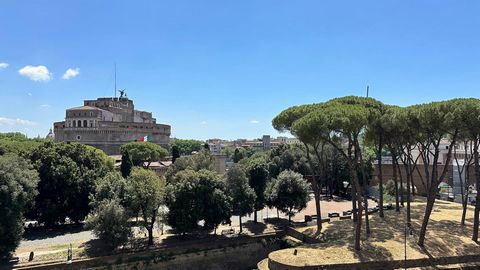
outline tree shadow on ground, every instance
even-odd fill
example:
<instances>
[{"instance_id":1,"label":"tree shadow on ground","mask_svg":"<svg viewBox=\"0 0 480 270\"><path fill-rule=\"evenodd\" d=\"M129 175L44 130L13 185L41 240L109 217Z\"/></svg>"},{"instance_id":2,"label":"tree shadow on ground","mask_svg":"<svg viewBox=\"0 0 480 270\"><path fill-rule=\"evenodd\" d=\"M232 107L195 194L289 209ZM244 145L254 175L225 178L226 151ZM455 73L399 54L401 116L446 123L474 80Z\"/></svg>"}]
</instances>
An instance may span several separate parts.
<instances>
[{"instance_id":1,"label":"tree shadow on ground","mask_svg":"<svg viewBox=\"0 0 480 270\"><path fill-rule=\"evenodd\" d=\"M354 250L353 246L349 246L349 248L353 253L355 258L358 258L360 262L377 261L388 261L393 260L393 256L387 248L376 245L374 245L368 242L363 242L361 246L361 250L359 251Z\"/></svg>"},{"instance_id":2,"label":"tree shadow on ground","mask_svg":"<svg viewBox=\"0 0 480 270\"><path fill-rule=\"evenodd\" d=\"M31 228L26 229L23 235L23 240L27 241L38 240L46 239L64 235L78 233L83 231L87 231L82 224L69 224L65 225L61 225L50 228L43 227Z\"/></svg>"},{"instance_id":3,"label":"tree shadow on ground","mask_svg":"<svg viewBox=\"0 0 480 270\"><path fill-rule=\"evenodd\" d=\"M259 234L264 233L264 232L267 227L265 223L258 222L256 223L252 221L248 221L243 224L244 228L249 229L247 230L254 234Z\"/></svg>"},{"instance_id":4,"label":"tree shadow on ground","mask_svg":"<svg viewBox=\"0 0 480 270\"><path fill-rule=\"evenodd\" d=\"M79 247L84 247L85 254L89 257L94 257L110 255L114 253L102 240L98 239L93 239L86 242Z\"/></svg>"}]
</instances>

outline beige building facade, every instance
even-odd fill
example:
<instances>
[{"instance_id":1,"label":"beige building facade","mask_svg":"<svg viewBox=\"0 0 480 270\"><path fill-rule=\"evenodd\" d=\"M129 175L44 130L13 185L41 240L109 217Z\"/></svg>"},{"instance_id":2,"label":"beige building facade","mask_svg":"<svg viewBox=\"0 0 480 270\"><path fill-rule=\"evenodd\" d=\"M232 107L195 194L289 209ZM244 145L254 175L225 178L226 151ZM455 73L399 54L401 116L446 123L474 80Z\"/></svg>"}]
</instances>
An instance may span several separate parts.
<instances>
[{"instance_id":1,"label":"beige building facade","mask_svg":"<svg viewBox=\"0 0 480 270\"><path fill-rule=\"evenodd\" d=\"M67 109L64 121L54 123L54 135L55 141L64 142L76 142L93 146L102 150L111 155L119 154L119 147L125 143L142 140L147 140L165 147L170 141L171 128L169 125L161 124L157 124L155 119L150 112L135 110L133 101L125 97L117 98L105 97L94 100L85 100L83 106Z\"/></svg>"}]
</instances>

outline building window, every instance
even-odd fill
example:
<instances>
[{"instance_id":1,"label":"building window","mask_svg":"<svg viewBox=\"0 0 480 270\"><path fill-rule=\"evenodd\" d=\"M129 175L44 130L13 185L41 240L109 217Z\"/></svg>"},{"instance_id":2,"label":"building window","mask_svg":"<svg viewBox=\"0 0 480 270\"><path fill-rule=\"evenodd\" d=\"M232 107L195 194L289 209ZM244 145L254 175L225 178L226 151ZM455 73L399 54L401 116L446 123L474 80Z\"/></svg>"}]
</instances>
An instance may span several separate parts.
<instances>
[{"instance_id":1,"label":"building window","mask_svg":"<svg viewBox=\"0 0 480 270\"><path fill-rule=\"evenodd\" d=\"M81 120L78 120L77 123L78 123L78 127L81 127Z\"/></svg>"},{"instance_id":2,"label":"building window","mask_svg":"<svg viewBox=\"0 0 480 270\"><path fill-rule=\"evenodd\" d=\"M79 135L77 135L76 139L79 140L81 140L81 136Z\"/></svg>"},{"instance_id":3,"label":"building window","mask_svg":"<svg viewBox=\"0 0 480 270\"><path fill-rule=\"evenodd\" d=\"M93 127L93 120L90 120L89 123L89 127Z\"/></svg>"},{"instance_id":4,"label":"building window","mask_svg":"<svg viewBox=\"0 0 480 270\"><path fill-rule=\"evenodd\" d=\"M88 127L88 125L87 120L84 120L83 123L83 127Z\"/></svg>"}]
</instances>

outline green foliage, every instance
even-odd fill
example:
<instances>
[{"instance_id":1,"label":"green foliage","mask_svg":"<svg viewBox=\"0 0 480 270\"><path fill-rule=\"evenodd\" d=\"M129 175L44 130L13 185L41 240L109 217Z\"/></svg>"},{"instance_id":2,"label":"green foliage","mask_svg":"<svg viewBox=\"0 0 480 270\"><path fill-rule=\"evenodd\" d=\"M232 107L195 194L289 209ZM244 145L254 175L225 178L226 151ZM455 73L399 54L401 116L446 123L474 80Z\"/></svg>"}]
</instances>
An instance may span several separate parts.
<instances>
[{"instance_id":1,"label":"green foliage","mask_svg":"<svg viewBox=\"0 0 480 270\"><path fill-rule=\"evenodd\" d=\"M127 184L126 180L121 176L119 172L109 172L103 177L96 181L95 186L95 191L93 197L91 201L91 206L96 207L104 201L118 200L124 207L126 205L125 200L126 200L125 195L126 184Z\"/></svg>"},{"instance_id":2,"label":"green foliage","mask_svg":"<svg viewBox=\"0 0 480 270\"><path fill-rule=\"evenodd\" d=\"M190 170L199 171L203 169L211 171L215 171L215 165L214 167L215 162L214 158L209 151L203 150L193 155L187 156L183 156L177 159L176 162L169 167L165 175L168 183L173 183L175 175L179 172L185 170L189 169Z\"/></svg>"},{"instance_id":3,"label":"green foliage","mask_svg":"<svg viewBox=\"0 0 480 270\"><path fill-rule=\"evenodd\" d=\"M203 220L204 222L203 228L209 230L216 228L220 224L229 221L231 214L231 208L230 199L225 190L225 184L216 173L204 169L197 171L187 169L176 174L174 183L168 186L168 191L167 204L169 211L167 218L167 223L178 233L188 233L198 229L198 223Z\"/></svg>"},{"instance_id":4,"label":"green foliage","mask_svg":"<svg viewBox=\"0 0 480 270\"><path fill-rule=\"evenodd\" d=\"M252 159L247 166L247 175L249 180L249 184L253 189L256 195L255 204L255 210L257 211L261 210L265 206L265 202L264 193L269 176L268 166L266 160L260 159Z\"/></svg>"},{"instance_id":5,"label":"green foliage","mask_svg":"<svg viewBox=\"0 0 480 270\"><path fill-rule=\"evenodd\" d=\"M227 173L227 177L226 182L228 193L232 198L232 206L235 212L236 210L241 217L254 211L256 198L255 191L249 186L248 182L248 178L246 174L245 169L240 165L235 164Z\"/></svg>"},{"instance_id":6,"label":"green foliage","mask_svg":"<svg viewBox=\"0 0 480 270\"><path fill-rule=\"evenodd\" d=\"M283 171L278 177L277 179L273 179L271 183L268 187L266 193L267 200L269 203L288 215L290 219L295 213L300 211L306 207L309 200L309 191L310 185L301 175L292 171Z\"/></svg>"},{"instance_id":7,"label":"green foliage","mask_svg":"<svg viewBox=\"0 0 480 270\"><path fill-rule=\"evenodd\" d=\"M27 207L32 203L36 193L36 187L39 180L38 174L29 163L27 160L12 154L0 156L0 216L2 217L0 220L0 258L7 256L10 252L14 251L19 244L23 233L23 214Z\"/></svg>"},{"instance_id":8,"label":"green foliage","mask_svg":"<svg viewBox=\"0 0 480 270\"><path fill-rule=\"evenodd\" d=\"M181 156L187 155L191 155L193 151L194 152L197 152L201 150L203 145L201 141L189 139L181 139L173 138L170 143L171 148L175 147L177 148Z\"/></svg>"},{"instance_id":9,"label":"green foliage","mask_svg":"<svg viewBox=\"0 0 480 270\"><path fill-rule=\"evenodd\" d=\"M123 177L125 178L129 176L131 172L133 165L133 163L130 157L129 151L124 151L122 154L120 171L121 171Z\"/></svg>"},{"instance_id":10,"label":"green foliage","mask_svg":"<svg viewBox=\"0 0 480 270\"><path fill-rule=\"evenodd\" d=\"M106 244L109 248L114 249L117 247L126 243L132 234L131 228L129 224L129 217L123 206L122 206L118 200L113 199L111 200L105 200L101 201L91 214L87 218L86 223L86 227L92 230L95 235Z\"/></svg>"},{"instance_id":11,"label":"green foliage","mask_svg":"<svg viewBox=\"0 0 480 270\"><path fill-rule=\"evenodd\" d=\"M270 151L268 167L269 167L269 173L271 178L276 178L282 171L287 170L291 170L299 173L303 175L311 174L310 167L309 168L307 157L306 159L305 149L303 149L298 146L291 146L286 144L282 144L275 148Z\"/></svg>"},{"instance_id":12,"label":"green foliage","mask_svg":"<svg viewBox=\"0 0 480 270\"><path fill-rule=\"evenodd\" d=\"M153 227L157 218L157 215L160 207L164 202L166 183L164 178L156 175L155 172L141 168L135 167L128 178L126 188L126 196L129 208L133 211L139 210L141 214L143 225L147 230L149 234L149 245L153 245Z\"/></svg>"},{"instance_id":13,"label":"green foliage","mask_svg":"<svg viewBox=\"0 0 480 270\"><path fill-rule=\"evenodd\" d=\"M244 152L243 148L241 151L239 148L236 148L234 151L233 158L233 162L236 163L237 163L244 158Z\"/></svg>"},{"instance_id":14,"label":"green foliage","mask_svg":"<svg viewBox=\"0 0 480 270\"><path fill-rule=\"evenodd\" d=\"M172 163L175 163L176 159L180 157L180 152L178 146L175 145L171 147Z\"/></svg>"},{"instance_id":15,"label":"green foliage","mask_svg":"<svg viewBox=\"0 0 480 270\"><path fill-rule=\"evenodd\" d=\"M104 176L109 172L113 170L113 160L107 156L104 152L95 148L75 143L56 143L47 141L34 150L31 157L32 162L39 173L40 179L38 186L38 190L39 194L36 198L35 208L30 211L29 216L43 222L48 226L52 226L57 222L63 222L67 216L74 221L82 221L90 211L90 196L94 191L96 180Z\"/></svg>"},{"instance_id":16,"label":"green foliage","mask_svg":"<svg viewBox=\"0 0 480 270\"><path fill-rule=\"evenodd\" d=\"M163 159L164 157L168 155L168 151L162 147L154 143L150 142L132 142L125 144L120 147L120 150L123 154L126 151L128 151L134 166L143 166L147 168L150 166L151 162L159 161Z\"/></svg>"},{"instance_id":17,"label":"green foliage","mask_svg":"<svg viewBox=\"0 0 480 270\"><path fill-rule=\"evenodd\" d=\"M0 133L0 155L8 153L13 153L23 157L28 158L32 151L41 144L45 140L39 139L31 139L27 138L24 134L20 133L15 133Z\"/></svg>"}]
</instances>

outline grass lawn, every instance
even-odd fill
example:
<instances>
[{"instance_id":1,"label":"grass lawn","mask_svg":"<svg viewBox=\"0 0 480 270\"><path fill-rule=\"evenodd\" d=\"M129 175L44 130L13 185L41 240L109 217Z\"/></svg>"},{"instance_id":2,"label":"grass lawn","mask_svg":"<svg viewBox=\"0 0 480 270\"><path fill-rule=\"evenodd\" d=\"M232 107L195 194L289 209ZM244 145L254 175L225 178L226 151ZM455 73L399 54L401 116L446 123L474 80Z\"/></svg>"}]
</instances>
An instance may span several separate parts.
<instances>
[{"instance_id":1,"label":"grass lawn","mask_svg":"<svg viewBox=\"0 0 480 270\"><path fill-rule=\"evenodd\" d=\"M370 261L395 260L404 260L404 244L405 208L399 214L393 210L385 211L385 220L380 219L377 213L370 215L371 235L367 238L363 227L362 232L362 250L357 252L353 249L354 237L353 225L351 220L335 221L325 225L320 236L323 242L319 244L297 247L297 255L293 255L293 249L286 249L273 252L269 255L269 259L290 265L301 266ZM460 226L461 210L461 204L457 203L437 200L429 222L424 251L416 245L426 203L425 199L416 197L411 207L414 235L407 238L407 258L421 258L475 254L480 254L480 246L470 240L473 220L473 207L469 206L467 212L466 226ZM312 236L315 232L315 228L310 227L299 229Z\"/></svg>"}]
</instances>

